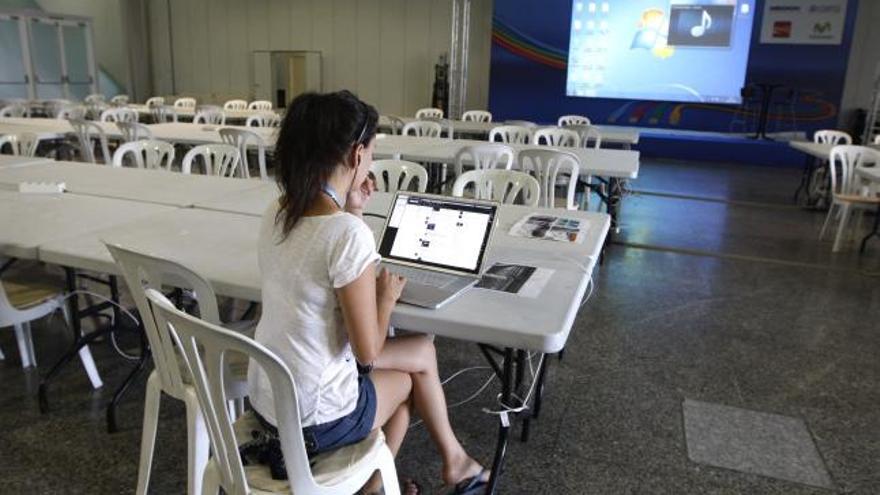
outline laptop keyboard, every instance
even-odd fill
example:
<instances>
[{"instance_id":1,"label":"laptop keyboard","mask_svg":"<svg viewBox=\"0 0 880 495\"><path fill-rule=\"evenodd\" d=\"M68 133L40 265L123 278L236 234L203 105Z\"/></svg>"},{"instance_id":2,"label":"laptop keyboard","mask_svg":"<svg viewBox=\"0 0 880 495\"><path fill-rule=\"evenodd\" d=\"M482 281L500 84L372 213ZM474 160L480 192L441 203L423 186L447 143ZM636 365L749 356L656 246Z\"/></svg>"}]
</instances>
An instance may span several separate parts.
<instances>
[{"instance_id":1,"label":"laptop keyboard","mask_svg":"<svg viewBox=\"0 0 880 495\"><path fill-rule=\"evenodd\" d=\"M423 285L439 288L443 288L458 280L459 277L447 274L398 265L386 265L391 272L404 277L408 280Z\"/></svg>"}]
</instances>

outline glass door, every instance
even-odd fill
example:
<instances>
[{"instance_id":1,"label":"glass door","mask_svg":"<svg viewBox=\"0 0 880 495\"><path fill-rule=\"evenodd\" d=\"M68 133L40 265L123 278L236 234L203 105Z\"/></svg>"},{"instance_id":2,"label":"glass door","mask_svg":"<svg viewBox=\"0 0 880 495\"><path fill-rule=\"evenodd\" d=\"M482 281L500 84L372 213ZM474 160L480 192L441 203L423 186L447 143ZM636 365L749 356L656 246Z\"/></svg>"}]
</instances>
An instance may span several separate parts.
<instances>
[{"instance_id":1,"label":"glass door","mask_svg":"<svg viewBox=\"0 0 880 495\"><path fill-rule=\"evenodd\" d=\"M95 92L93 88L94 83L92 66L93 68L90 31L88 24L80 22L63 21L60 26L64 64L66 72L67 92L70 99L81 100L90 94Z\"/></svg>"},{"instance_id":2,"label":"glass door","mask_svg":"<svg viewBox=\"0 0 880 495\"><path fill-rule=\"evenodd\" d=\"M0 15L0 60L4 60L0 67L0 99L9 99L18 98L27 99L32 97L30 90L29 68L27 64L28 58L26 53L27 47L26 31L23 18L9 15Z\"/></svg>"},{"instance_id":3,"label":"glass door","mask_svg":"<svg viewBox=\"0 0 880 495\"><path fill-rule=\"evenodd\" d=\"M30 39L31 59L34 71L35 97L39 99L46 99L67 98L64 76L65 72L63 65L62 48L58 21L50 19L31 18L30 27Z\"/></svg>"}]
</instances>

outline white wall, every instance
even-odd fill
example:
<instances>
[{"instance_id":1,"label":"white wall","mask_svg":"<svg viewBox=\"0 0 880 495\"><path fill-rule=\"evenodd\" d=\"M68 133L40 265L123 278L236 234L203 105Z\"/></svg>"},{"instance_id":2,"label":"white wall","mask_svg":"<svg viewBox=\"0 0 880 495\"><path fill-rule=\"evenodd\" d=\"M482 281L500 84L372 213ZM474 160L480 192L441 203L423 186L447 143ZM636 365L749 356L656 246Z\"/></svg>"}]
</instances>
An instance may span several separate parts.
<instances>
[{"instance_id":1,"label":"white wall","mask_svg":"<svg viewBox=\"0 0 880 495\"><path fill-rule=\"evenodd\" d=\"M250 98L250 74L251 52L255 50L317 50L322 52L324 90L350 89L384 113L411 115L419 108L430 105L433 80L433 67L439 55L449 51L451 27L451 0L227 0L174 0L170 2L170 30L168 0L150 0L149 11L154 90L156 94L188 94L201 100L218 102L233 97ZM468 108L485 108L488 102L488 82L492 0L473 0L470 70ZM174 80L171 75L169 50L173 50Z\"/></svg>"},{"instance_id":2,"label":"white wall","mask_svg":"<svg viewBox=\"0 0 880 495\"><path fill-rule=\"evenodd\" d=\"M851 123L854 111L859 108L867 109L871 101L874 79L880 59L880 29L876 29L880 24L880 1L874 0L859 0L855 31L849 58L840 114L840 123L842 127Z\"/></svg>"}]
</instances>

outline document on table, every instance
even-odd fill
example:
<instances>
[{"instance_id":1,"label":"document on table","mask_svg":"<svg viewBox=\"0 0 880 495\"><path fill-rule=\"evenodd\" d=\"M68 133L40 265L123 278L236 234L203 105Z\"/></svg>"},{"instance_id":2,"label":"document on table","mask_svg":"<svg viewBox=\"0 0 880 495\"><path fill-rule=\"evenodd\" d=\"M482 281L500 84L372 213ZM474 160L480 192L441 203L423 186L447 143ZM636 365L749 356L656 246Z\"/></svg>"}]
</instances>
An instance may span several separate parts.
<instances>
[{"instance_id":1,"label":"document on table","mask_svg":"<svg viewBox=\"0 0 880 495\"><path fill-rule=\"evenodd\" d=\"M536 298L546 285L553 273L552 269L534 267L530 266L496 263L485 272L476 287L516 294L522 297Z\"/></svg>"},{"instance_id":2,"label":"document on table","mask_svg":"<svg viewBox=\"0 0 880 495\"><path fill-rule=\"evenodd\" d=\"M560 217L543 214L529 214L515 224L508 233L513 236L550 240L561 242L583 243L586 236L586 232L588 227L587 222L577 219Z\"/></svg>"}]
</instances>

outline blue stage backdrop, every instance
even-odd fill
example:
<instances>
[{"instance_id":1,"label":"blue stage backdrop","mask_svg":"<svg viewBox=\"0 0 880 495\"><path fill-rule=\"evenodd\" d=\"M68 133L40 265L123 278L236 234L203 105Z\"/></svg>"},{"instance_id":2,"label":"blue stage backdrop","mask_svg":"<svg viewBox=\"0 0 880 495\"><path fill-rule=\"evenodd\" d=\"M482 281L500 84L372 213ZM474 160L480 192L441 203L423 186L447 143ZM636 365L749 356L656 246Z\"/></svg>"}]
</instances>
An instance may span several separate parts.
<instances>
[{"instance_id":1,"label":"blue stage backdrop","mask_svg":"<svg viewBox=\"0 0 880 495\"><path fill-rule=\"evenodd\" d=\"M562 114L584 114L597 123L742 133L750 125L748 116L737 112L740 106L700 103L626 100L566 96L566 73L573 4L572 0L495 0L493 22L489 108L497 120L524 119L551 124ZM858 1L849 0L843 42L839 45L784 45L760 44L760 29L765 1L757 0L753 10L754 19L746 75L746 83L782 84L796 90L795 94L784 88L775 94L768 127L768 132L797 130L811 133L814 129L836 127ZM693 71L719 71L721 67L693 67ZM793 106L781 103L792 95ZM666 8L668 0L657 1L659 7ZM645 73L644 77L648 82L653 74Z\"/></svg>"}]
</instances>

